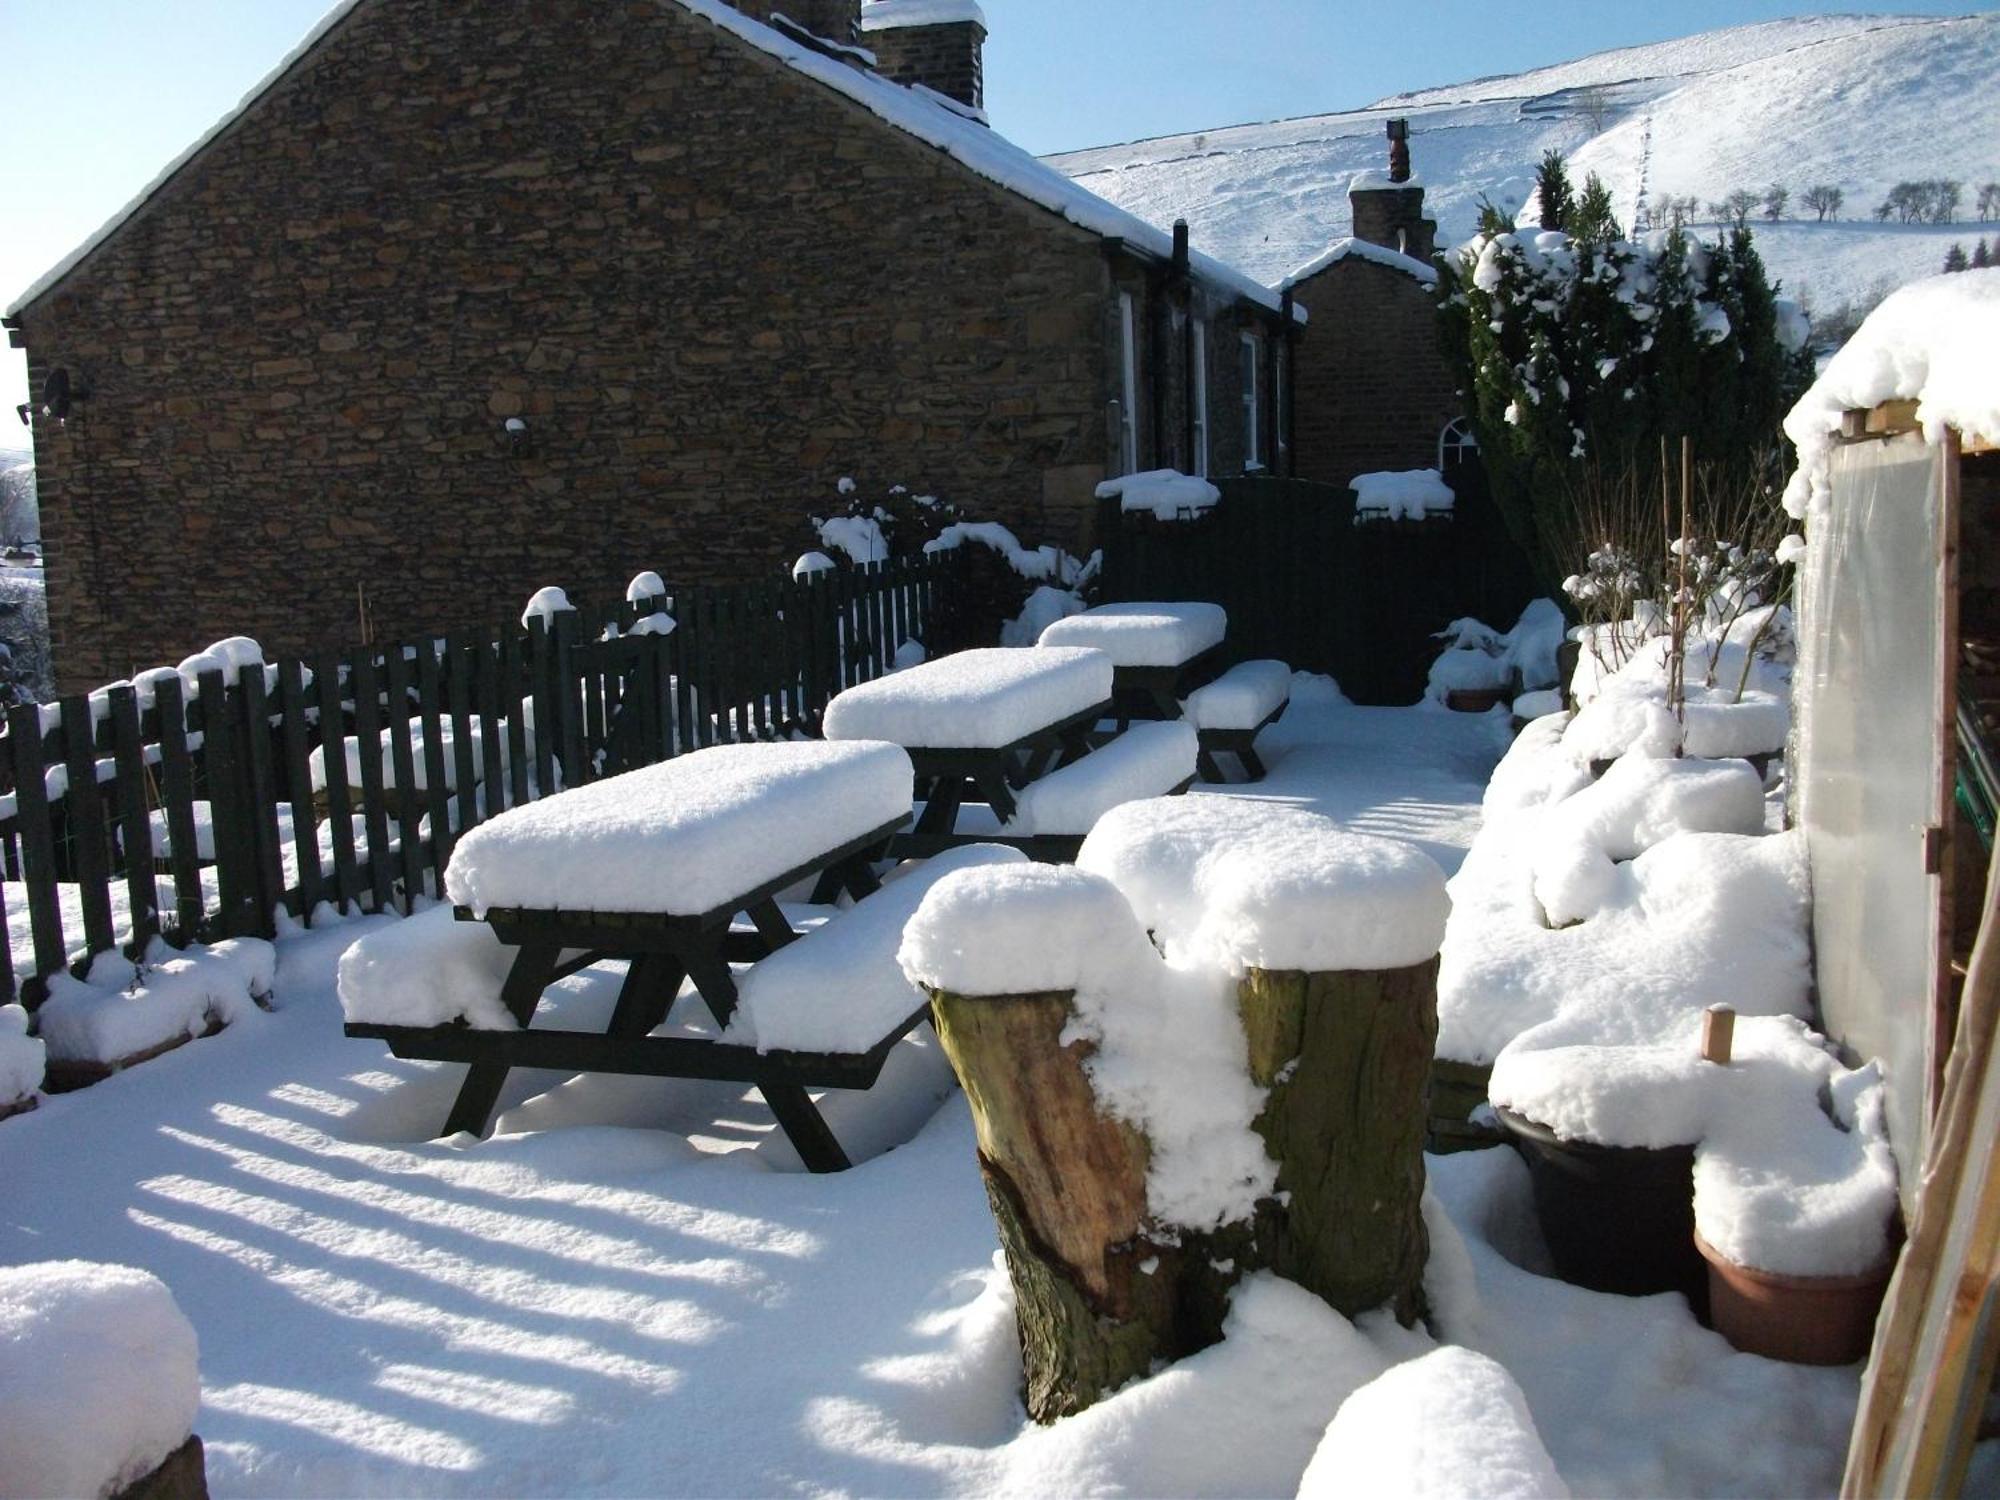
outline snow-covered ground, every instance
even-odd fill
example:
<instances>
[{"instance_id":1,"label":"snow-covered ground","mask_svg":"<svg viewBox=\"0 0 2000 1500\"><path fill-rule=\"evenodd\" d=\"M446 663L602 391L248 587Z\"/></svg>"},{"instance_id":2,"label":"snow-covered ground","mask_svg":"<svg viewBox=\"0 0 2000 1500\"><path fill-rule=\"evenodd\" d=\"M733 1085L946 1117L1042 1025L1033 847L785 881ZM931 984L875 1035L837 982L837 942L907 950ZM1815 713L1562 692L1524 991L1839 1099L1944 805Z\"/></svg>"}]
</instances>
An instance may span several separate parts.
<instances>
[{"instance_id":1,"label":"snow-covered ground","mask_svg":"<svg viewBox=\"0 0 2000 1500\"><path fill-rule=\"evenodd\" d=\"M367 917L281 941L274 1010L0 1127L6 1170L0 1261L81 1258L141 1266L164 1280L201 1337L201 1433L216 1494L1292 1493L1341 1402L1354 1388L1433 1344L1367 1317L1356 1328L1292 1285L1258 1278L1239 1291L1226 1342L1049 1430L1023 1424L1012 1314L962 1099L938 1100L936 1058L912 1051L874 1095L841 1101L835 1127L908 1142L834 1178L791 1171L765 1112L722 1086L517 1075L493 1139L431 1141L456 1085L456 1068L387 1060L376 1044L343 1040L333 980L340 953L386 919ZM1558 1471L1577 1494L1829 1494L1837 1483L1855 1373L1780 1366L1733 1352L1672 1297L1619 1300L1547 1280L1518 1162L1498 1152L1436 1160L1431 1288L1445 1334L1495 1357L1518 1382ZM1307 690L1262 746L1274 774L1244 794L1312 806L1356 830L1409 838L1454 868L1476 826L1480 793L1506 739L1499 717L1353 707ZM610 1005L614 977L594 970L563 984L571 1016Z\"/></svg>"},{"instance_id":2,"label":"snow-covered ground","mask_svg":"<svg viewBox=\"0 0 2000 1500\"><path fill-rule=\"evenodd\" d=\"M1642 188L1655 213L1665 196L1720 200L1732 191L1784 184L1794 195L1785 223L1755 225L1764 257L1788 290L1822 312L1938 270L1952 241L1966 245L2000 226L1973 222L1978 186L2000 176L1991 123L2000 104L2000 14L1961 17L1813 16L1724 29L1656 45L1605 52L1554 67L1395 96L1360 110L1269 123L1245 124L1069 153L1050 159L1087 188L1160 225L1188 218L1195 244L1273 284L1352 232L1347 189L1354 174L1385 165L1384 120L1410 118L1413 160L1444 243L1462 242L1474 232L1480 198L1517 208L1526 202L1538 158L1549 148L1572 153L1574 177L1600 173L1628 229ZM1879 225L1871 214L1896 180L1957 178L1967 185L1957 225ZM1847 195L1840 222L1815 223L1797 195L1816 183L1840 186Z\"/></svg>"}]
</instances>

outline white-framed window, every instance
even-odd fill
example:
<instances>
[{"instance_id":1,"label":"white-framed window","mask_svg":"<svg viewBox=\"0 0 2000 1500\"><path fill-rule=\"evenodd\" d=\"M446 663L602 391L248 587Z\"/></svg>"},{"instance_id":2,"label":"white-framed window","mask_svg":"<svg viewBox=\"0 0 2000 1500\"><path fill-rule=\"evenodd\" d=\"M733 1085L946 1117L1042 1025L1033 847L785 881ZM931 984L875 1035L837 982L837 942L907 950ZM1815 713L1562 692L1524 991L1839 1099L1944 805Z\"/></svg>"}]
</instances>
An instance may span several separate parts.
<instances>
[{"instance_id":1,"label":"white-framed window","mask_svg":"<svg viewBox=\"0 0 2000 1500\"><path fill-rule=\"evenodd\" d=\"M1193 416L1193 434L1192 473L1205 478L1210 472L1210 439L1207 323L1198 319L1193 325L1191 387L1191 397Z\"/></svg>"},{"instance_id":2,"label":"white-framed window","mask_svg":"<svg viewBox=\"0 0 2000 1500\"><path fill-rule=\"evenodd\" d=\"M1243 409L1245 470L1260 469L1264 466L1261 391L1261 341L1253 334L1245 332L1240 336L1241 394Z\"/></svg>"},{"instance_id":3,"label":"white-framed window","mask_svg":"<svg viewBox=\"0 0 2000 1500\"><path fill-rule=\"evenodd\" d=\"M1438 469L1443 473L1478 452L1477 438L1468 422L1462 418L1452 418L1441 431L1438 442Z\"/></svg>"},{"instance_id":4,"label":"white-framed window","mask_svg":"<svg viewBox=\"0 0 2000 1500\"><path fill-rule=\"evenodd\" d=\"M1130 474L1138 471L1137 403L1138 399L1136 307L1133 293L1126 291L1119 296L1121 350L1121 384L1119 428L1120 460L1123 473Z\"/></svg>"}]
</instances>

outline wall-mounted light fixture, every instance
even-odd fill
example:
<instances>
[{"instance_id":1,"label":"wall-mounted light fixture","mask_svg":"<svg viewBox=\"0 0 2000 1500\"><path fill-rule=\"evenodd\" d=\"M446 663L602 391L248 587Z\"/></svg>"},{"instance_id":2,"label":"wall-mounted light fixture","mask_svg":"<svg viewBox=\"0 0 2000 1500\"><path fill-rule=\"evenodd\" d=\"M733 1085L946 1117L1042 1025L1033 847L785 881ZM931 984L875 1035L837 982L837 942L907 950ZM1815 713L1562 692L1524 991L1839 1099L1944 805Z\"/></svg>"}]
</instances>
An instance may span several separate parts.
<instances>
[{"instance_id":1,"label":"wall-mounted light fixture","mask_svg":"<svg viewBox=\"0 0 2000 1500\"><path fill-rule=\"evenodd\" d=\"M533 455L533 439L527 424L521 417L510 417L505 421L504 428L511 456L517 459L525 459Z\"/></svg>"}]
</instances>

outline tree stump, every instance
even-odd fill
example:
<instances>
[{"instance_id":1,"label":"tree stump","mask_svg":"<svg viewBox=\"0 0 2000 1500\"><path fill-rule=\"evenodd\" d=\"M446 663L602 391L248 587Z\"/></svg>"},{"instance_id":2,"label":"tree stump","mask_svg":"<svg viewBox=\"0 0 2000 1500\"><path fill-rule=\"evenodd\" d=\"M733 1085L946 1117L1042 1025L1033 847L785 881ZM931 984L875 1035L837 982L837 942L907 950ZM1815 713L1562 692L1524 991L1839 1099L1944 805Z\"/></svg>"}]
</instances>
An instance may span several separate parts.
<instances>
[{"instance_id":1,"label":"tree stump","mask_svg":"<svg viewBox=\"0 0 2000 1500\"><path fill-rule=\"evenodd\" d=\"M1163 1233L1148 1220L1146 1181L1151 1148L1143 1133L1101 1112L1084 1067L1092 1044L1061 1041L1073 1009L1068 992L975 998L933 991L937 1030L973 1109L982 1175L1016 1293L1027 1410L1044 1424L1084 1409L1161 1361L1177 1360L1219 1341L1229 1288L1255 1263L1255 1248L1249 1226L1232 1226L1211 1234Z\"/></svg>"},{"instance_id":2,"label":"tree stump","mask_svg":"<svg viewBox=\"0 0 2000 1500\"><path fill-rule=\"evenodd\" d=\"M1278 1187L1284 1210L1259 1226L1263 1257L1274 1270L1314 1292L1347 1317L1387 1305L1406 1327L1425 1314L1422 1280L1429 1247L1421 1210L1429 1075L1437 1029L1436 958L1419 965L1396 970L1317 973L1248 970L1238 989L1253 1078L1270 1096L1255 1125L1279 1167Z\"/></svg>"}]
</instances>

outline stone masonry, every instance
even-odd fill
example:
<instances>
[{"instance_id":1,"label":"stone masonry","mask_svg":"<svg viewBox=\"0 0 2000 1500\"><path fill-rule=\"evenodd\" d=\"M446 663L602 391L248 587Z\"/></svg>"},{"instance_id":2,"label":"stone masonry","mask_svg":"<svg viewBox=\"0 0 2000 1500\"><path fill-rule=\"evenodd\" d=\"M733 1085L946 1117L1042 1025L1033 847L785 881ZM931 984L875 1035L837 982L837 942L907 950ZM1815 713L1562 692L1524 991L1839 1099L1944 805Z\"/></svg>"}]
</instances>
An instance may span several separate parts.
<instances>
[{"instance_id":1,"label":"stone masonry","mask_svg":"<svg viewBox=\"0 0 2000 1500\"><path fill-rule=\"evenodd\" d=\"M641 567L695 581L769 576L807 545L803 517L853 474L866 490L904 482L1018 527L1026 540L1073 536L1116 449L1104 412L1116 379L1115 264L1103 241L985 180L677 4L653 0L367 0L19 323L34 385L63 365L84 393L66 426L37 422L57 674L74 691L242 632L285 654L351 642L363 598L382 636L484 625L511 616L539 584L608 599ZM510 417L527 422L529 452L515 455L503 429Z\"/></svg>"},{"instance_id":2,"label":"stone masonry","mask_svg":"<svg viewBox=\"0 0 2000 1500\"><path fill-rule=\"evenodd\" d=\"M983 108L983 46L986 34L984 27L973 20L924 26L907 26L869 30L864 42L876 55L880 73L899 82L924 85L974 109Z\"/></svg>"}]
</instances>

